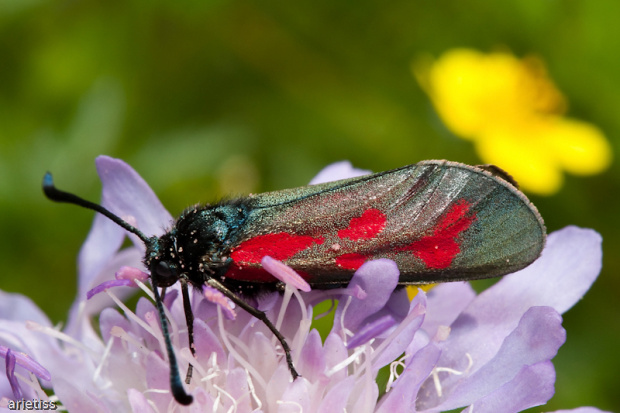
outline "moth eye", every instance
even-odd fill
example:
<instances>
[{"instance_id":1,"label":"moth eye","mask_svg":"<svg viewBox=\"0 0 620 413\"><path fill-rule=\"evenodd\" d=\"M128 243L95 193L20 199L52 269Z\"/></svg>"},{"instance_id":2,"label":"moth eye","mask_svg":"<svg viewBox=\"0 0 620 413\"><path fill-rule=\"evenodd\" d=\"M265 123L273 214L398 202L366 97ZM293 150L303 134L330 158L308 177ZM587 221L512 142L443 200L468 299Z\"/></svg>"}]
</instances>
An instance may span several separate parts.
<instances>
[{"instance_id":1,"label":"moth eye","mask_svg":"<svg viewBox=\"0 0 620 413\"><path fill-rule=\"evenodd\" d=\"M167 262L165 261L158 261L155 265L152 271L156 276L158 285L163 287L172 285L177 281L178 277L176 273L176 269Z\"/></svg>"}]
</instances>

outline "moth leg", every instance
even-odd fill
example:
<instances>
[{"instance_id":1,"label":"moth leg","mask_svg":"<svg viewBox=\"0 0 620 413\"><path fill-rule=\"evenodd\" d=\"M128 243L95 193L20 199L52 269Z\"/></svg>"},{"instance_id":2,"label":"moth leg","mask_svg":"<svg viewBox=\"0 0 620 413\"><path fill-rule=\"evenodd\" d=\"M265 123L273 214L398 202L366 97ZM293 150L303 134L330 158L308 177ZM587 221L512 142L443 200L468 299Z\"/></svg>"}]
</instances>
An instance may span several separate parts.
<instances>
[{"instance_id":1,"label":"moth leg","mask_svg":"<svg viewBox=\"0 0 620 413\"><path fill-rule=\"evenodd\" d=\"M264 323L272 332L280 342L284 351L288 367L294 380L300 376L294 366L292 359L290 347L284 337L268 318L265 313L251 306L241 299L217 280L213 278L207 278L206 282L209 286L218 290L237 305Z\"/></svg>"},{"instance_id":2,"label":"moth leg","mask_svg":"<svg viewBox=\"0 0 620 413\"><path fill-rule=\"evenodd\" d=\"M181 282L183 300L184 310L188 332L188 337L189 347L191 352L193 356L195 356L195 352L193 330L193 323L194 319L188 292L187 281L187 277L180 277L180 284ZM185 381L186 384L190 384L193 372L193 365L189 363Z\"/></svg>"}]
</instances>

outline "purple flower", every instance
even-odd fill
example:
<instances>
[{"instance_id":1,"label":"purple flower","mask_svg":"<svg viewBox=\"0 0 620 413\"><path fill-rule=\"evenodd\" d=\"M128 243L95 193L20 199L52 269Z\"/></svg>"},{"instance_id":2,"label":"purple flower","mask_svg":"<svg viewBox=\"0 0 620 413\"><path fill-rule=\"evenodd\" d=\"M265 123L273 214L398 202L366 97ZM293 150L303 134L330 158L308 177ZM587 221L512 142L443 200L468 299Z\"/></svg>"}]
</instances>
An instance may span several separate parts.
<instances>
[{"instance_id":1,"label":"purple flower","mask_svg":"<svg viewBox=\"0 0 620 413\"><path fill-rule=\"evenodd\" d=\"M52 326L48 318L25 296L0 292L0 355L5 359L6 373L0 380L0 410L16 398L48 400L73 412L91 411L112 412L126 411L147 412L184 411L229 412L431 412L470 407L476 412L517 411L545 403L554 393L555 372L551 360L566 339L560 316L583 296L599 273L601 265L600 235L591 230L569 227L550 235L542 257L527 269L507 276L478 296L467 283L443 284L408 301L405 289L395 289L400 274L394 262L384 259L367 262L358 270L347 288L312 292L291 269L270 258L263 260L263 267L288 284L284 293L256 297L251 304L265 312L289 342L300 378L293 382L280 346L267 327L211 288L193 291L195 357L189 349L182 300L178 285L168 288L164 301L170 322L172 342L183 374L191 362L194 376L186 389L195 397L192 406L178 406L169 392L169 367L159 321L150 289L145 286L141 260L145 247L131 234L135 246L120 250L126 232L99 215L80 253L79 292L64 330ZM150 235L161 235L172 219L144 181L125 162L106 157L98 157L97 168L103 183L102 205ZM337 298L334 326L324 342L312 327L314 304ZM363 174L345 163L333 165L317 181ZM139 286L150 299L142 297L133 311L121 300ZM375 379L379 368L392 366L388 389L379 389ZM91 324L98 315L100 335ZM574 411L599 412L591 407Z\"/></svg>"}]
</instances>

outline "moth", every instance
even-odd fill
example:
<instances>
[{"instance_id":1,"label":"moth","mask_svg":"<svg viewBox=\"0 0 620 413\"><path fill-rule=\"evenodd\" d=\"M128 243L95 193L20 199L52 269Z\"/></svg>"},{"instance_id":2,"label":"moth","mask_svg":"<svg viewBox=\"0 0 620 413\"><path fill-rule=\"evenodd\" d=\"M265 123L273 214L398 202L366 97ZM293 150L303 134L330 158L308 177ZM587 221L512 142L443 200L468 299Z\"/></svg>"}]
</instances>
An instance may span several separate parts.
<instances>
[{"instance_id":1,"label":"moth","mask_svg":"<svg viewBox=\"0 0 620 413\"><path fill-rule=\"evenodd\" d=\"M448 161L425 161L380 173L320 184L253 195L186 209L162 237L149 236L101 206L55 187L50 172L43 179L44 194L53 201L75 204L98 212L141 239L147 249L143 261L148 268L170 363L171 393L180 404L189 405L193 399L184 389L172 347L159 290L181 283L190 347L193 352L193 316L189 301L188 285L197 288L208 285L263 322L280 341L293 379L299 376L293 364L289 344L265 314L246 302L243 297L281 289L283 285L261 267L262 257L269 256L291 267L315 289L329 289L346 285L356 270L366 261L381 258L391 259L399 265L401 285L422 284L497 277L522 269L538 258L545 244L546 232L542 218L535 207L518 188L509 175L497 167L486 165L476 167ZM191 378L191 364L186 379L188 385Z\"/></svg>"}]
</instances>

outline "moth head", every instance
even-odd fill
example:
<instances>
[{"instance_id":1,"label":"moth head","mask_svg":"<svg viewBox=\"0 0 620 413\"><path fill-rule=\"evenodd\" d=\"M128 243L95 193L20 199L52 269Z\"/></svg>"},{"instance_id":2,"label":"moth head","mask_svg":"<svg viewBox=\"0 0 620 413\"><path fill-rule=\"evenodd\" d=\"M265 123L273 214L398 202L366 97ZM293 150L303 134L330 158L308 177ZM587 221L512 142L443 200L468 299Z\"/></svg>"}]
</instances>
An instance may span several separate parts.
<instances>
[{"instance_id":1,"label":"moth head","mask_svg":"<svg viewBox=\"0 0 620 413\"><path fill-rule=\"evenodd\" d=\"M193 397L186 393L179 375L177 363L168 331L165 313L158 287L163 288L173 285L181 275L179 271L183 265L181 260L175 256L176 246L175 237L169 233L161 237L148 237L138 229L102 206L67 192L59 190L54 186L52 175L48 171L43 178L43 191L51 201L74 204L94 211L103 215L121 227L139 237L145 245L147 251L144 262L151 271L151 279L155 300L166 345L170 367L170 381L171 391L177 402L183 405L188 405L192 403Z\"/></svg>"},{"instance_id":2,"label":"moth head","mask_svg":"<svg viewBox=\"0 0 620 413\"><path fill-rule=\"evenodd\" d=\"M146 252L144 262L151 272L151 276L158 287L169 287L178 281L181 275L184 266L182 258L176 246L175 238L171 233L167 233L159 238L152 238L146 245Z\"/></svg>"}]
</instances>

